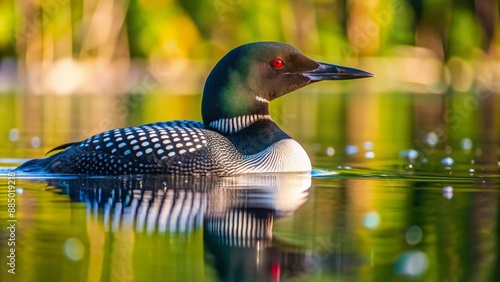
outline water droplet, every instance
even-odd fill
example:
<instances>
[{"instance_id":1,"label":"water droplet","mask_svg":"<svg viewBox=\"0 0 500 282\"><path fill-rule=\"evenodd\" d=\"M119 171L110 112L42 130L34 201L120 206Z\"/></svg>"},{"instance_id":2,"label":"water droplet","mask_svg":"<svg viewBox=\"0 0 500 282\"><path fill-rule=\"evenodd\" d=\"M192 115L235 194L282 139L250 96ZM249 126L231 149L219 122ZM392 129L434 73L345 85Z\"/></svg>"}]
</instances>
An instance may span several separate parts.
<instances>
[{"instance_id":1,"label":"water droplet","mask_svg":"<svg viewBox=\"0 0 500 282\"><path fill-rule=\"evenodd\" d=\"M418 226L411 226L407 231L405 235L406 241L411 245L415 245L421 241L422 237L422 231L420 227Z\"/></svg>"},{"instance_id":2,"label":"water droplet","mask_svg":"<svg viewBox=\"0 0 500 282\"><path fill-rule=\"evenodd\" d=\"M380 216L378 212L374 211L370 211L365 214L363 218L363 226L369 229L373 229L379 226L380 222Z\"/></svg>"},{"instance_id":3,"label":"water droplet","mask_svg":"<svg viewBox=\"0 0 500 282\"><path fill-rule=\"evenodd\" d=\"M443 187L443 197L447 199L452 199L453 195L453 187L451 186L447 186Z\"/></svg>"},{"instance_id":4,"label":"water droplet","mask_svg":"<svg viewBox=\"0 0 500 282\"><path fill-rule=\"evenodd\" d=\"M408 158L411 159L415 159L417 158L419 154L418 151L414 150L415 149L410 149L408 153Z\"/></svg>"},{"instance_id":5,"label":"water droplet","mask_svg":"<svg viewBox=\"0 0 500 282\"><path fill-rule=\"evenodd\" d=\"M9 140L13 142L17 141L19 138L20 134L18 129L16 128L12 128L9 132Z\"/></svg>"},{"instance_id":6,"label":"water droplet","mask_svg":"<svg viewBox=\"0 0 500 282\"><path fill-rule=\"evenodd\" d=\"M81 241L77 239L73 238L69 238L64 244L64 252L66 256L70 259L74 261L80 261L83 257L85 253L85 250L83 245Z\"/></svg>"},{"instance_id":7,"label":"water droplet","mask_svg":"<svg viewBox=\"0 0 500 282\"><path fill-rule=\"evenodd\" d=\"M38 136L34 136L31 140L31 146L34 148L40 148L41 144L41 140Z\"/></svg>"},{"instance_id":8,"label":"water droplet","mask_svg":"<svg viewBox=\"0 0 500 282\"><path fill-rule=\"evenodd\" d=\"M365 158L369 159L373 159L375 157L375 153L371 151L365 153Z\"/></svg>"},{"instance_id":9,"label":"water droplet","mask_svg":"<svg viewBox=\"0 0 500 282\"><path fill-rule=\"evenodd\" d=\"M370 141L365 141L363 144L363 146L364 150L369 151L373 150L374 146L374 143Z\"/></svg>"},{"instance_id":10,"label":"water droplet","mask_svg":"<svg viewBox=\"0 0 500 282\"><path fill-rule=\"evenodd\" d=\"M335 151L333 147L328 147L326 151L326 154L331 157L332 156L335 154Z\"/></svg>"},{"instance_id":11,"label":"water droplet","mask_svg":"<svg viewBox=\"0 0 500 282\"><path fill-rule=\"evenodd\" d=\"M463 138L460 143L461 148L466 151L470 151L472 147L473 143L471 139L467 138Z\"/></svg>"},{"instance_id":12,"label":"water droplet","mask_svg":"<svg viewBox=\"0 0 500 282\"><path fill-rule=\"evenodd\" d=\"M356 145L347 145L345 149L345 150L348 155L353 155L357 153L358 151L358 149Z\"/></svg>"},{"instance_id":13,"label":"water droplet","mask_svg":"<svg viewBox=\"0 0 500 282\"><path fill-rule=\"evenodd\" d=\"M451 157L446 157L442 159L441 162L442 164L446 166L450 166L453 165L454 161Z\"/></svg>"},{"instance_id":14,"label":"water droplet","mask_svg":"<svg viewBox=\"0 0 500 282\"><path fill-rule=\"evenodd\" d=\"M408 149L410 150L406 150L399 152L399 156L401 157L405 157L411 160L413 160L417 158L419 154L418 151L417 151L413 149Z\"/></svg>"},{"instance_id":15,"label":"water droplet","mask_svg":"<svg viewBox=\"0 0 500 282\"><path fill-rule=\"evenodd\" d=\"M428 260L427 256L424 252L420 251L407 251L409 252L402 253L397 259L395 263L395 269L396 273L404 275L413 276L418 276L422 274L427 270L428 264Z\"/></svg>"},{"instance_id":16,"label":"water droplet","mask_svg":"<svg viewBox=\"0 0 500 282\"><path fill-rule=\"evenodd\" d=\"M22 193L23 195L23 188L16 188L16 193L21 195Z\"/></svg>"},{"instance_id":17,"label":"water droplet","mask_svg":"<svg viewBox=\"0 0 500 282\"><path fill-rule=\"evenodd\" d=\"M429 132L426 137L425 139L426 143L432 146L434 146L438 143L439 139L438 135L434 132Z\"/></svg>"}]
</instances>

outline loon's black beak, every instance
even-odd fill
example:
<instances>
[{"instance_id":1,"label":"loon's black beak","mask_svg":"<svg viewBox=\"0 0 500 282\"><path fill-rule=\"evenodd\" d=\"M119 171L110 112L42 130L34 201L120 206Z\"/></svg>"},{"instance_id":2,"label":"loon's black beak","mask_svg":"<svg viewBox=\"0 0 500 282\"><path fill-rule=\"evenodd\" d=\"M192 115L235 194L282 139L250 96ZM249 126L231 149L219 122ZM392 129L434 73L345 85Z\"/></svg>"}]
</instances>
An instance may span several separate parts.
<instances>
[{"instance_id":1,"label":"loon's black beak","mask_svg":"<svg viewBox=\"0 0 500 282\"><path fill-rule=\"evenodd\" d=\"M319 67L313 70L302 73L302 75L307 77L313 82L325 80L339 80L356 79L368 77L373 77L374 75L368 72L353 68L352 68L324 63L319 62Z\"/></svg>"}]
</instances>

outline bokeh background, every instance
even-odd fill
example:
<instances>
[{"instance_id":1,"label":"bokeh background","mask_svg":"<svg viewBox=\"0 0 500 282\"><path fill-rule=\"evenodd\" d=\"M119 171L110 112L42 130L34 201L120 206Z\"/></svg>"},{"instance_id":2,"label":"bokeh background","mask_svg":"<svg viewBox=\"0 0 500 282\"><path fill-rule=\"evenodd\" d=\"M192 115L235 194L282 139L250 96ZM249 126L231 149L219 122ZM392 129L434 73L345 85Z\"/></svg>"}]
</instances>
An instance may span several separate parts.
<instances>
[{"instance_id":1,"label":"bokeh background","mask_svg":"<svg viewBox=\"0 0 500 282\"><path fill-rule=\"evenodd\" d=\"M500 274L499 244L500 115L499 6L497 0L315 0L311 1L189 0L0 0L0 166L15 166L25 158L39 157L62 143L78 141L108 129L174 119L201 120L200 107L204 81L214 64L233 47L253 41L281 41L294 45L312 59L364 69L377 75L370 79L319 83L301 89L270 103L273 119L306 149L315 168L338 171L340 175L313 179L308 200L291 216L275 221L273 236L285 245L273 242L275 249L264 258L276 258L274 251L282 252L282 279L376 281L497 281ZM178 281L212 281L218 275L213 264L218 259L231 270L242 265L251 266L252 260L238 252L230 256L208 254L203 232L160 234L111 229L123 213L119 195L131 188L120 177L116 183L68 182L41 183L20 180L17 197L19 225L18 233L19 281L154 280L163 277ZM78 203L87 191L99 191L100 207L91 197L87 203ZM297 264L286 270L286 262L296 263L302 255L310 269ZM7 186L0 186L0 203L7 203ZM147 184L142 187L163 192L165 187ZM0 224L5 223L7 207L1 207ZM0 264L5 266L6 256L0 243ZM274 199L292 198L293 190ZM77 249L77 260L64 252ZM97 211L95 217L88 216L91 209ZM231 199L218 193L216 199ZM113 213L114 221L103 219Z\"/></svg>"},{"instance_id":2,"label":"bokeh background","mask_svg":"<svg viewBox=\"0 0 500 282\"><path fill-rule=\"evenodd\" d=\"M485 151L493 158L488 161L496 163L500 119L498 94L500 70L498 60L498 3L494 0L368 0L263 1L225 0L196 1L116 0L31 0L15 1L3 0L0 5L0 157L35 157L62 143L76 141L110 128L171 119L200 119L201 88L210 69L223 55L236 46L255 41L282 41L295 46L313 59L365 69L375 74L376 78L352 82L329 82L307 87L272 104L272 116L290 134L303 143L310 154L342 159L347 155L364 160L363 151L375 151L377 157L395 157L400 150L412 148L422 151L438 148L449 154L455 147L483 156Z\"/></svg>"}]
</instances>

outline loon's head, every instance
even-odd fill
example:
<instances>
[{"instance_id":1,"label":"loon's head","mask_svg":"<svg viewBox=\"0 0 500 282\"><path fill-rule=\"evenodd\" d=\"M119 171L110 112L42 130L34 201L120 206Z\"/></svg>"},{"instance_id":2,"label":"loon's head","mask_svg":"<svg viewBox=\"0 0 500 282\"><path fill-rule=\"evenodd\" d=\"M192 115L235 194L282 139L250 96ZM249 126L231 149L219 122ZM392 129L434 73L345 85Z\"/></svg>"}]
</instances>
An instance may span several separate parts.
<instances>
[{"instance_id":1,"label":"loon's head","mask_svg":"<svg viewBox=\"0 0 500 282\"><path fill-rule=\"evenodd\" d=\"M202 103L202 114L204 123L208 126L211 122L222 119L248 115L269 115L268 102L295 90L312 83L324 80L340 80L361 78L374 76L372 74L361 70L317 62L308 58L297 49L287 44L274 42L258 42L239 46L228 53L219 61L209 75L205 84Z\"/></svg>"}]
</instances>

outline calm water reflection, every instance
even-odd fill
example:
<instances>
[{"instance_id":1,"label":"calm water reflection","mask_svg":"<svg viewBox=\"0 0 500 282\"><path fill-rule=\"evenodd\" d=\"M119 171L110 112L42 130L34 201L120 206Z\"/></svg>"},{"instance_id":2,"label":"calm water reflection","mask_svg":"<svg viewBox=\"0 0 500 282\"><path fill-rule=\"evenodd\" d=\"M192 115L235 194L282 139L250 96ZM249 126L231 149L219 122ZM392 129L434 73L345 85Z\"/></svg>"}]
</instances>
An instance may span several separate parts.
<instances>
[{"instance_id":1,"label":"calm water reflection","mask_svg":"<svg viewBox=\"0 0 500 282\"><path fill-rule=\"evenodd\" d=\"M435 178L430 180L356 177L342 170L339 175L313 178L307 175L269 175L228 178L152 177L17 179L16 276L6 272L6 212L0 213L2 281L159 281L322 281L335 279L345 281L404 281L494 281L499 274L499 182L496 178L469 180ZM6 178L1 178L2 211L6 210L7 195Z\"/></svg>"}]
</instances>

